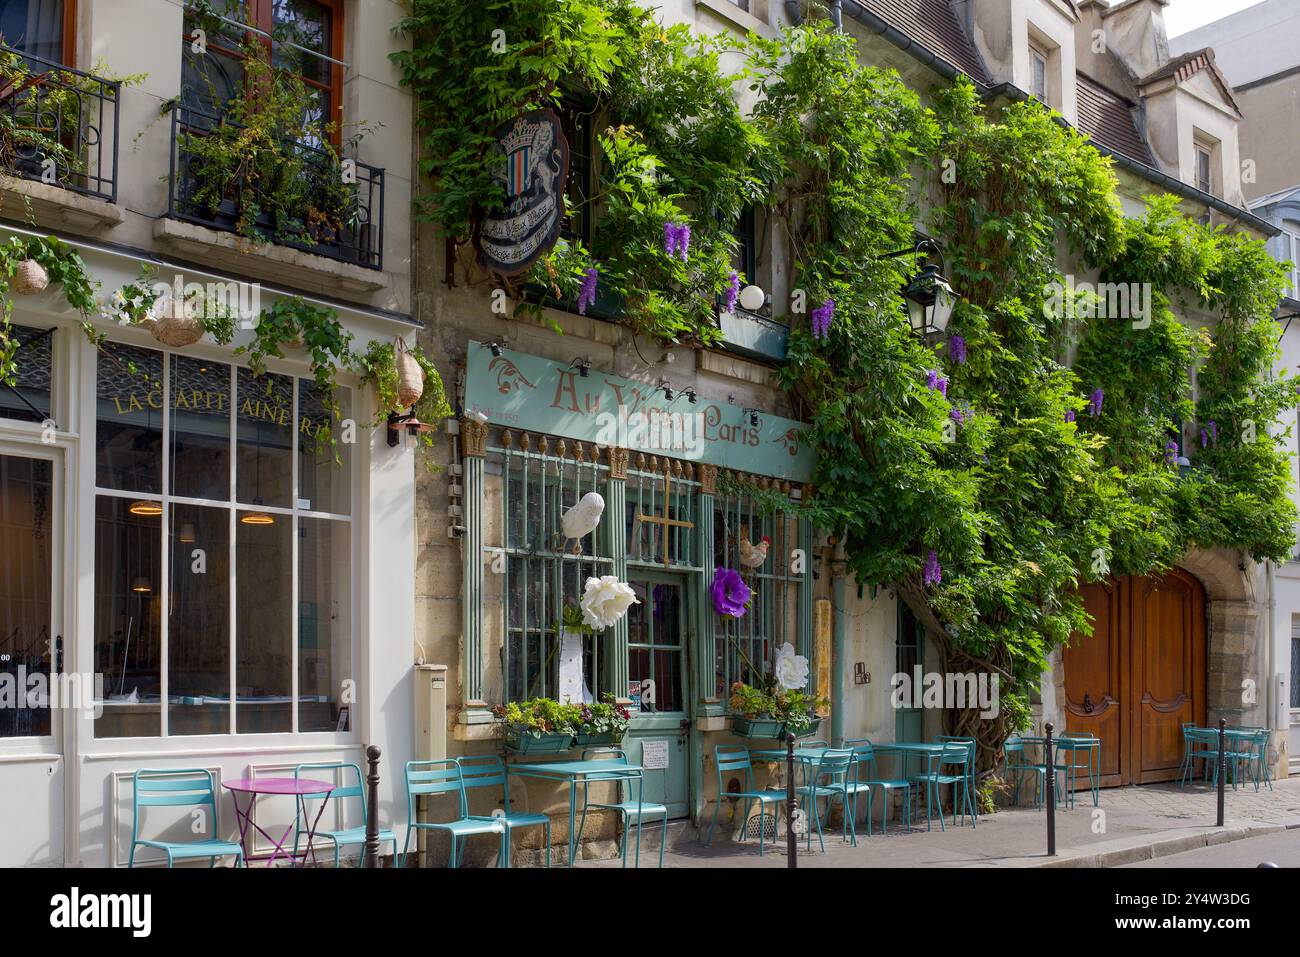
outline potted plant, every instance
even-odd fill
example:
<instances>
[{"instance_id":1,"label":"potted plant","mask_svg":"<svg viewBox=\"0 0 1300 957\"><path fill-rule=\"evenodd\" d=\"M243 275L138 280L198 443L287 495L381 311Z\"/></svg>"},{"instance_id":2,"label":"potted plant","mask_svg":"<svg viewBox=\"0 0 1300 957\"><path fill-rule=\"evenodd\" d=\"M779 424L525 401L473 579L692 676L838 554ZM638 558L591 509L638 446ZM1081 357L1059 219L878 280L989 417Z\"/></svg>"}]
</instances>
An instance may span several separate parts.
<instances>
[{"instance_id":1,"label":"potted plant","mask_svg":"<svg viewBox=\"0 0 1300 957\"><path fill-rule=\"evenodd\" d=\"M810 736L820 727L821 718L815 713L817 708L826 706L826 702L802 690L808 683L808 659L795 653L792 643L787 642L780 649L770 672L762 673L758 688L739 681L732 685L729 703L732 714L732 732L740 737L770 739L782 739L788 733L798 737ZM740 653L753 674L758 670Z\"/></svg>"},{"instance_id":2,"label":"potted plant","mask_svg":"<svg viewBox=\"0 0 1300 957\"><path fill-rule=\"evenodd\" d=\"M498 723L498 732L509 750L519 753L555 753L567 750L572 746L580 717L580 705L561 703L549 698L541 697L521 702L509 702L493 709Z\"/></svg>"},{"instance_id":3,"label":"potted plant","mask_svg":"<svg viewBox=\"0 0 1300 957\"><path fill-rule=\"evenodd\" d=\"M617 702L611 693L605 691L601 696L601 701L580 706L580 723L574 739L575 746L580 747L615 745L620 744L630 724L630 713L628 709Z\"/></svg>"}]
</instances>

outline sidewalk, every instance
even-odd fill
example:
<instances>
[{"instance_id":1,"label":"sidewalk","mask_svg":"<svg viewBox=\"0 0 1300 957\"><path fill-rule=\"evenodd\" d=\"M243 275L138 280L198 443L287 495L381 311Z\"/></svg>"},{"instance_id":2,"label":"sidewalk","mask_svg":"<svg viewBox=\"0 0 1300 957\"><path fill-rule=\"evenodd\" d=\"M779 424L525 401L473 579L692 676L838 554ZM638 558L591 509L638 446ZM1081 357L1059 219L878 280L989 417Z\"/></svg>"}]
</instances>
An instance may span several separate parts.
<instances>
[{"instance_id":1,"label":"sidewalk","mask_svg":"<svg viewBox=\"0 0 1300 957\"><path fill-rule=\"evenodd\" d=\"M799 846L799 867L955 867L1112 866L1300 826L1300 777L1274 782L1274 790L1256 793L1252 787L1226 791L1224 828L1216 828L1216 791L1203 784L1181 788L1173 783L1102 790L1099 809L1083 796L1074 810L1057 809L1056 858L1047 858L1045 811L1028 808L1006 809L980 819L977 827L949 825L941 832L936 818L929 833L924 830L924 811L912 822L922 828L908 833L891 825L888 834L880 834L877 808L873 835L868 839L859 817L858 847L842 842L838 830L825 835L826 853L820 851L815 833L810 854L802 840ZM733 842L720 821L713 848L704 848L691 827L674 827L670 832L664 867L786 867L784 836L759 859L756 841ZM642 843L642 866L655 866L659 849L658 835L648 827ZM588 862L584 866L620 866L617 860Z\"/></svg>"}]
</instances>

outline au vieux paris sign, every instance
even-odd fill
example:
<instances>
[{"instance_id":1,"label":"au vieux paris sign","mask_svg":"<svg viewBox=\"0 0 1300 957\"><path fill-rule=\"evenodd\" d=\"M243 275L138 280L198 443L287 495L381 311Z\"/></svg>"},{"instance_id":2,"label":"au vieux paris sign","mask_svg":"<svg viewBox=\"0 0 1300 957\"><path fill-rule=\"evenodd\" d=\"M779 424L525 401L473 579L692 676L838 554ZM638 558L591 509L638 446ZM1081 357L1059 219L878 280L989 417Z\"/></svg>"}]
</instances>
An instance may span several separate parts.
<instances>
[{"instance_id":1,"label":"au vieux paris sign","mask_svg":"<svg viewBox=\"0 0 1300 957\"><path fill-rule=\"evenodd\" d=\"M466 411L483 413L493 424L609 446L615 446L803 483L812 478L814 454L804 436L805 424L761 412L756 427L741 407L700 396L695 405L675 389L672 401L652 384L592 370L586 379L576 369L542 358L503 349L499 357L481 343L471 342L467 361Z\"/></svg>"}]
</instances>

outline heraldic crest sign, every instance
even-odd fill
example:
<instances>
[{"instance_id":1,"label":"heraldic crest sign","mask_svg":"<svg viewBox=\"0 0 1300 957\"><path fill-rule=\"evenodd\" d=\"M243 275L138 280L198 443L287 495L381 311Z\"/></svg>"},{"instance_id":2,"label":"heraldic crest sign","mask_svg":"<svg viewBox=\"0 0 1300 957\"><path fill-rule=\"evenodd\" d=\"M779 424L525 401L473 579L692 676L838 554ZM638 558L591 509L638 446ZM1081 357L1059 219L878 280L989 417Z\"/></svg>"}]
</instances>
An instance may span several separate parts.
<instances>
[{"instance_id":1,"label":"heraldic crest sign","mask_svg":"<svg viewBox=\"0 0 1300 957\"><path fill-rule=\"evenodd\" d=\"M505 209L485 214L476 232L480 265L502 275L515 275L524 271L555 245L565 213L564 198L569 166L569 147L558 116L549 109L528 112L504 124L495 131L496 144L490 155L494 176L506 189Z\"/></svg>"}]
</instances>

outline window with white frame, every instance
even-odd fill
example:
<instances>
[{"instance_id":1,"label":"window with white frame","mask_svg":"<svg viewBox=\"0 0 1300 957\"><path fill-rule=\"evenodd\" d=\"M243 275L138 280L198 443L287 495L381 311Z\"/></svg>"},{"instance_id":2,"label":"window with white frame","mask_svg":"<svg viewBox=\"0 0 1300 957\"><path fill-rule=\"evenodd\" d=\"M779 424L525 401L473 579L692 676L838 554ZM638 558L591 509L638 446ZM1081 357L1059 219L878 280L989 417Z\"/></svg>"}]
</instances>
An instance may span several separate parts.
<instances>
[{"instance_id":1,"label":"window with white frame","mask_svg":"<svg viewBox=\"0 0 1300 957\"><path fill-rule=\"evenodd\" d=\"M1217 183L1214 168L1216 151L1215 144L1205 138L1198 136L1194 142L1194 185L1204 192L1214 194Z\"/></svg>"},{"instance_id":2,"label":"window with white frame","mask_svg":"<svg viewBox=\"0 0 1300 957\"><path fill-rule=\"evenodd\" d=\"M351 448L334 437L334 423L351 415L351 390L339 387L330 398L312 379L269 373L257 378L248 368L108 342L98 353L96 378L94 606L94 665L104 681L104 706L95 728L99 738L349 730L340 692L353 675L351 628Z\"/></svg>"},{"instance_id":3,"label":"window with white frame","mask_svg":"<svg viewBox=\"0 0 1300 957\"><path fill-rule=\"evenodd\" d=\"M1049 56L1045 49L1038 45L1030 43L1030 92L1043 103L1048 103L1048 72Z\"/></svg>"},{"instance_id":4,"label":"window with white frame","mask_svg":"<svg viewBox=\"0 0 1300 957\"><path fill-rule=\"evenodd\" d=\"M1288 273L1289 289L1288 295L1293 299L1300 299L1300 234L1284 229L1282 233L1282 245L1283 261L1289 261L1291 265Z\"/></svg>"}]
</instances>

